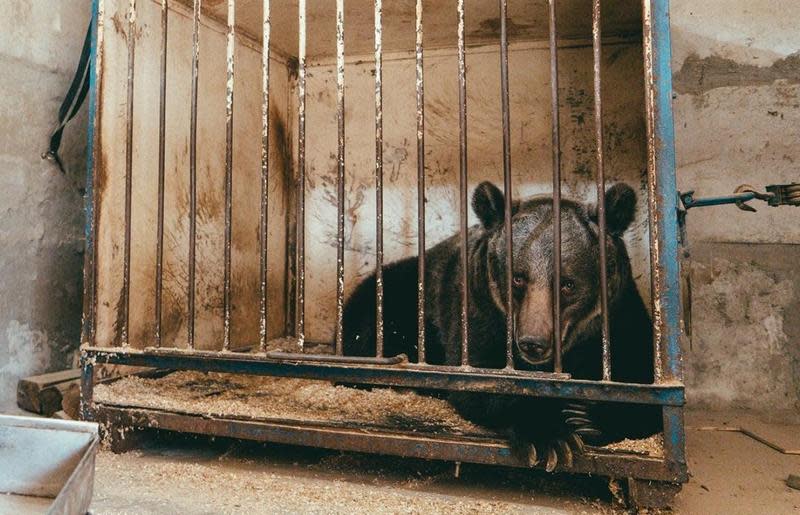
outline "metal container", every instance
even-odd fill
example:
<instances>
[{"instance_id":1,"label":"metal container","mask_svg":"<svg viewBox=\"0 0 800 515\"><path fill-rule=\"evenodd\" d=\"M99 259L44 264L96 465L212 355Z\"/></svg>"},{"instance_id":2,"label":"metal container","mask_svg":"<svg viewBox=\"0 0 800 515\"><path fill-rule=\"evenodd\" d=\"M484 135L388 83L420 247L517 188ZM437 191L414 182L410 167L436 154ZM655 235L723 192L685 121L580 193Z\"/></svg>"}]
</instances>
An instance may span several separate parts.
<instances>
[{"instance_id":1,"label":"metal container","mask_svg":"<svg viewBox=\"0 0 800 515\"><path fill-rule=\"evenodd\" d=\"M97 424L92 423L0 415L0 507L0 513L29 514L83 514L88 512L93 492L95 456L99 441Z\"/></svg>"}]
</instances>

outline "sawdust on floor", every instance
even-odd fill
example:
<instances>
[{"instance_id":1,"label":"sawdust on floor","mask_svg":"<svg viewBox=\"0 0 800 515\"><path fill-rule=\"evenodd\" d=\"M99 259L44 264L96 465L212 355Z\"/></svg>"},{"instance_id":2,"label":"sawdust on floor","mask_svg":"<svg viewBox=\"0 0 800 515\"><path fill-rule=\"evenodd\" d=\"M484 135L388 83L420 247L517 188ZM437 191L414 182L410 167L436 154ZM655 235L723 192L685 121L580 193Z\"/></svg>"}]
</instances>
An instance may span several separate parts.
<instances>
[{"instance_id":1,"label":"sawdust on floor","mask_svg":"<svg viewBox=\"0 0 800 515\"><path fill-rule=\"evenodd\" d=\"M335 422L356 424L360 427L390 427L395 429L455 434L489 435L486 430L463 419L446 400L418 394L412 391L385 388L361 389L332 384L325 381L291 378L266 378L258 376L188 371L181 371L159 378L127 377L113 383L96 385L95 401L101 403L207 415L263 419L279 419L321 423Z\"/></svg>"},{"instance_id":2,"label":"sawdust on floor","mask_svg":"<svg viewBox=\"0 0 800 515\"><path fill-rule=\"evenodd\" d=\"M554 480L543 474L524 474L511 470L498 471L487 467L475 467L465 471L465 478L453 478L451 464L361 455L311 451L295 448L206 441L202 438L189 449L172 447L165 454L149 449L118 455L104 450L97 454L97 474L93 512L99 514L184 513L188 515L213 513L346 514L357 513L382 514L535 514L548 515L617 513L600 494L604 487L602 481L576 477L577 483Z\"/></svg>"}]
</instances>

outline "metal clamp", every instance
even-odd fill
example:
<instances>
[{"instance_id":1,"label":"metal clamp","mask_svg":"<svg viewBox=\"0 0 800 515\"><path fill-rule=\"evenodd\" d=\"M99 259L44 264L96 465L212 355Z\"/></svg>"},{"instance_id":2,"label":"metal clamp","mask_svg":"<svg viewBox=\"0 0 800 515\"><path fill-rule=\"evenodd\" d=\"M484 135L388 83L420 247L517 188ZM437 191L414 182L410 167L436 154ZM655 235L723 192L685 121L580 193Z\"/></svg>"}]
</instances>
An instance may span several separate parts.
<instances>
[{"instance_id":1,"label":"metal clamp","mask_svg":"<svg viewBox=\"0 0 800 515\"><path fill-rule=\"evenodd\" d=\"M800 184L795 183L784 185L771 185L766 187L766 193L762 193L749 185L742 185L736 188L734 195L703 198L694 198L694 190L678 194L684 210L688 210L695 207L704 207L731 204L735 204L739 209L750 212L756 212L756 209L747 203L753 200L760 200L766 202L772 207L787 205L800 206Z\"/></svg>"}]
</instances>

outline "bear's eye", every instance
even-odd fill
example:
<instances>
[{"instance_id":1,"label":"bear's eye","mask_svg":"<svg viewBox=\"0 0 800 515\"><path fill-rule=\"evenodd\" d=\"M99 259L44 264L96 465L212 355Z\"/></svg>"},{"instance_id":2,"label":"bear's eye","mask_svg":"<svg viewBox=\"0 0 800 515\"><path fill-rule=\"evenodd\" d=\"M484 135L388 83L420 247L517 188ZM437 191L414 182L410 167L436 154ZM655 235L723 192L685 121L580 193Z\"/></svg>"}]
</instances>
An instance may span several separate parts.
<instances>
[{"instance_id":1,"label":"bear's eye","mask_svg":"<svg viewBox=\"0 0 800 515\"><path fill-rule=\"evenodd\" d=\"M561 280L561 295L568 296L574 293L576 285L573 280L565 278Z\"/></svg>"},{"instance_id":2,"label":"bear's eye","mask_svg":"<svg viewBox=\"0 0 800 515\"><path fill-rule=\"evenodd\" d=\"M525 276L521 274L515 274L512 280L512 284L515 288L519 289L524 288L527 284L527 280Z\"/></svg>"}]
</instances>

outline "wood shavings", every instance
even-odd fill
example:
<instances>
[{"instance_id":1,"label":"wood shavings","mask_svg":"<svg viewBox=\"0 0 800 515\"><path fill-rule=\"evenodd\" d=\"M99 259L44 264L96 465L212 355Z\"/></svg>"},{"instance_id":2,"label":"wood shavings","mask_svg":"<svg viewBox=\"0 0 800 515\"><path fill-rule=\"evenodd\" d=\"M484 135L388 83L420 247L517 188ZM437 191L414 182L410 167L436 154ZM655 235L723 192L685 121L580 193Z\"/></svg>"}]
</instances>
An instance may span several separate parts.
<instances>
[{"instance_id":1,"label":"wood shavings","mask_svg":"<svg viewBox=\"0 0 800 515\"><path fill-rule=\"evenodd\" d=\"M368 390L336 385L323 381L188 371L180 371L159 378L127 377L113 383L96 385L95 400L100 403L224 417L291 420L306 422L348 424L357 427L377 427L408 431L491 436L496 435L463 419L446 400L421 395L412 391L383 388Z\"/></svg>"},{"instance_id":2,"label":"wood shavings","mask_svg":"<svg viewBox=\"0 0 800 515\"><path fill-rule=\"evenodd\" d=\"M662 434L657 434L646 439L636 440L632 440L628 439L605 446L604 448L609 450L630 452L647 455L653 457L664 457L664 446Z\"/></svg>"},{"instance_id":3,"label":"wood shavings","mask_svg":"<svg viewBox=\"0 0 800 515\"><path fill-rule=\"evenodd\" d=\"M198 463L134 453L116 455L109 452L100 452L97 457L96 504L103 505L102 513L186 513L190 514L223 513L340 514L363 513L388 514L400 513L419 514L482 514L529 513L531 506L502 500L464 498L460 496L412 490L381 481L375 483L347 480L309 473L302 467L287 468L283 467L270 468L226 460L224 464L216 461Z\"/></svg>"}]
</instances>

